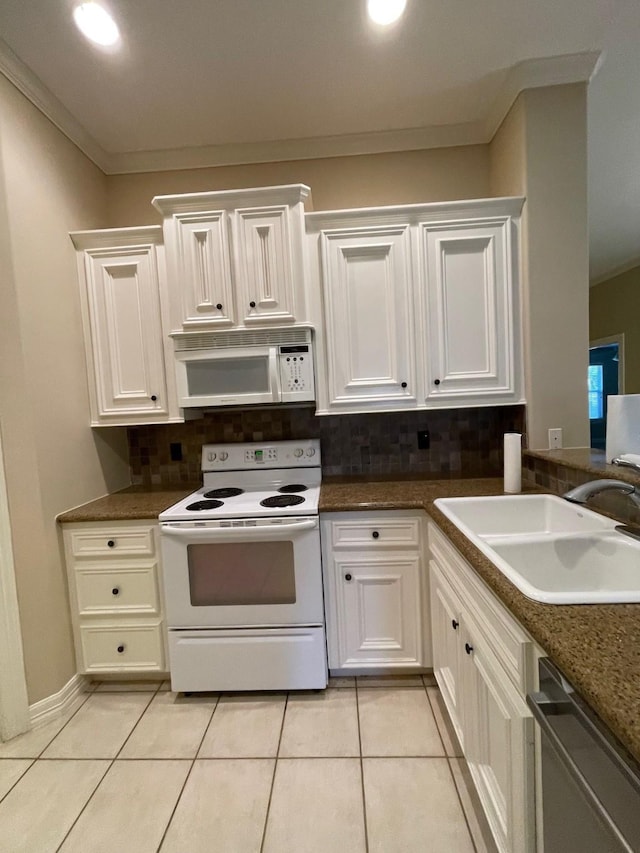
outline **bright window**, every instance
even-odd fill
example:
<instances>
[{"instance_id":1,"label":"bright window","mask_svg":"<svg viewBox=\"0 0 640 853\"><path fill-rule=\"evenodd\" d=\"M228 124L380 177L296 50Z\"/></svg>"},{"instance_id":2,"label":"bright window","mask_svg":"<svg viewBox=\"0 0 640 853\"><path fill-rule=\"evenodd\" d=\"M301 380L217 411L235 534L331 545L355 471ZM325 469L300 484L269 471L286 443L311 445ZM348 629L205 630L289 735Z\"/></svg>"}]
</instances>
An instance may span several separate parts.
<instances>
[{"instance_id":1,"label":"bright window","mask_svg":"<svg viewBox=\"0 0 640 853\"><path fill-rule=\"evenodd\" d=\"M589 365L588 372L588 387L589 417L591 420L603 418L603 365Z\"/></svg>"}]
</instances>

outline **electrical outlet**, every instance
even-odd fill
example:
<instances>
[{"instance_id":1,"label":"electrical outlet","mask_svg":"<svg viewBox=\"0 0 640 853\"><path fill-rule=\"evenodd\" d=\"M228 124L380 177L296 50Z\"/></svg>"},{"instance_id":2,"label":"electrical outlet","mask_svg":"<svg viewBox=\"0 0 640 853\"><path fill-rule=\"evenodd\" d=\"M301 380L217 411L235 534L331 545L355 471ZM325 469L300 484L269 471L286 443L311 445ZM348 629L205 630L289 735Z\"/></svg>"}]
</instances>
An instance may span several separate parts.
<instances>
[{"instance_id":1,"label":"electrical outlet","mask_svg":"<svg viewBox=\"0 0 640 853\"><path fill-rule=\"evenodd\" d=\"M550 428L548 431L548 445L549 449L559 449L563 447L562 434L562 428Z\"/></svg>"},{"instance_id":2,"label":"electrical outlet","mask_svg":"<svg viewBox=\"0 0 640 853\"><path fill-rule=\"evenodd\" d=\"M417 432L418 449L430 449L430 435L428 430L422 430Z\"/></svg>"},{"instance_id":3,"label":"electrical outlet","mask_svg":"<svg viewBox=\"0 0 640 853\"><path fill-rule=\"evenodd\" d=\"M171 442L169 446L170 450L170 459L173 461L182 461L183 456L182 451L182 446L181 442Z\"/></svg>"}]
</instances>

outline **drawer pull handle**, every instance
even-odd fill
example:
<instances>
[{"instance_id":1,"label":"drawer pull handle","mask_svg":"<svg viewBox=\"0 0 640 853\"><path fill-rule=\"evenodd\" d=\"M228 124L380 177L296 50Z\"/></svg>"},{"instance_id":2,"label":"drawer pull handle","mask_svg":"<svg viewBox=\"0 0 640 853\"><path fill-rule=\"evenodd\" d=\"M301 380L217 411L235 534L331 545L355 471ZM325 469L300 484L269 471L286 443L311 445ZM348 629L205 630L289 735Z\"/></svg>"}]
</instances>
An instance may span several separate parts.
<instances>
[{"instance_id":1,"label":"drawer pull handle","mask_svg":"<svg viewBox=\"0 0 640 853\"><path fill-rule=\"evenodd\" d=\"M107 545L110 549L111 548L115 547L115 540L110 539L110 540L107 541Z\"/></svg>"},{"instance_id":2,"label":"drawer pull handle","mask_svg":"<svg viewBox=\"0 0 640 853\"><path fill-rule=\"evenodd\" d=\"M351 573L347 573L344 577L347 582L351 581L352 579L352 575Z\"/></svg>"},{"instance_id":3,"label":"drawer pull handle","mask_svg":"<svg viewBox=\"0 0 640 853\"><path fill-rule=\"evenodd\" d=\"M120 588L116 587L115 586L112 590L112 595L115 596L119 595L120 591Z\"/></svg>"},{"instance_id":4,"label":"drawer pull handle","mask_svg":"<svg viewBox=\"0 0 640 853\"><path fill-rule=\"evenodd\" d=\"M459 626L459 622L454 619L453 618L451 623L454 630L458 630L457 629Z\"/></svg>"},{"instance_id":5,"label":"drawer pull handle","mask_svg":"<svg viewBox=\"0 0 640 853\"><path fill-rule=\"evenodd\" d=\"M378 531L374 531L372 532L372 536L374 539L378 539L380 534L379 533Z\"/></svg>"},{"instance_id":6,"label":"drawer pull handle","mask_svg":"<svg viewBox=\"0 0 640 853\"><path fill-rule=\"evenodd\" d=\"M465 650L468 655L469 655L473 652L474 648L469 643L465 643Z\"/></svg>"},{"instance_id":7,"label":"drawer pull handle","mask_svg":"<svg viewBox=\"0 0 640 853\"><path fill-rule=\"evenodd\" d=\"M125 646L126 645L122 644L117 647L117 651L120 655L121 654L125 651Z\"/></svg>"}]
</instances>

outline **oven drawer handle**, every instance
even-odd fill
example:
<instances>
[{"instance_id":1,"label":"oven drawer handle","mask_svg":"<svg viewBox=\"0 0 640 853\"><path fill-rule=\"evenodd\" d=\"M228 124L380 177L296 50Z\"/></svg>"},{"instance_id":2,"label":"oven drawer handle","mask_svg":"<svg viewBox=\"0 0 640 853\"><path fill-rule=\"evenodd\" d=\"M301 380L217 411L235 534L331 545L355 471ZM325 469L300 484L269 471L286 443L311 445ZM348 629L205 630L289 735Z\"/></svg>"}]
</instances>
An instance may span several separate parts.
<instances>
[{"instance_id":1,"label":"oven drawer handle","mask_svg":"<svg viewBox=\"0 0 640 853\"><path fill-rule=\"evenodd\" d=\"M290 524L240 527L224 528L180 527L174 527L167 525L161 525L161 531L162 535L174 536L178 538L187 538L200 541L204 540L212 541L236 540L241 539L245 540L256 537L267 538L282 538L283 534L291 533L296 534L303 531L315 529L319 526L316 518Z\"/></svg>"},{"instance_id":2,"label":"oven drawer handle","mask_svg":"<svg viewBox=\"0 0 640 853\"><path fill-rule=\"evenodd\" d=\"M530 693L526 697L526 702L543 733L549 740L561 762L580 788L583 795L590 803L593 809L599 816L616 839L626 847L627 843L596 793L572 757L569 751L547 719L547 714L552 714L558 707L558 703L549 699L545 693Z\"/></svg>"}]
</instances>

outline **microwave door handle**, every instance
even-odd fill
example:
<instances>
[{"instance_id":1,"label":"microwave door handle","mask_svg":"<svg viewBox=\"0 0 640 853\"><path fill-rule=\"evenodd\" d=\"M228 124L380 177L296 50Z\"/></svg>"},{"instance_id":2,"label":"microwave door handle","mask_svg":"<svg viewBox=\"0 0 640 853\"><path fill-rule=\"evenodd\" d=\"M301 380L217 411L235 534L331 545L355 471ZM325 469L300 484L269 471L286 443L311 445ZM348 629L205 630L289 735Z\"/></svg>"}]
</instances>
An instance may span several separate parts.
<instances>
[{"instance_id":1,"label":"microwave door handle","mask_svg":"<svg viewBox=\"0 0 640 853\"><path fill-rule=\"evenodd\" d=\"M161 525L161 534L199 542L206 541L213 542L247 540L259 535L260 539L283 538L283 534L293 534L317 528L317 520L311 519L306 521L289 524L253 527L219 528L184 527L173 527L169 525Z\"/></svg>"},{"instance_id":2,"label":"microwave door handle","mask_svg":"<svg viewBox=\"0 0 640 853\"><path fill-rule=\"evenodd\" d=\"M276 347L269 347L269 375L270 391L272 396L273 402L281 402L281 384L279 371L278 350Z\"/></svg>"}]
</instances>

